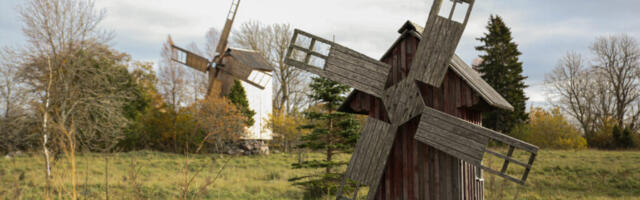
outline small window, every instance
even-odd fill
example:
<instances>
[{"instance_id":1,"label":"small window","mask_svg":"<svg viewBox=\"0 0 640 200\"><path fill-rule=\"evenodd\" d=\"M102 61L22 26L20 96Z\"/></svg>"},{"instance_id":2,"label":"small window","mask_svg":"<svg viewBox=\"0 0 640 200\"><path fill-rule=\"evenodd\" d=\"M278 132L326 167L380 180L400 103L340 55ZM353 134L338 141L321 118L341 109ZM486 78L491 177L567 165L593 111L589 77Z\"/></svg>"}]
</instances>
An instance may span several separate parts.
<instances>
[{"instance_id":1,"label":"small window","mask_svg":"<svg viewBox=\"0 0 640 200\"><path fill-rule=\"evenodd\" d=\"M449 15L454 4L454 1L452 0L442 0L438 14L440 16L448 19L449 17Z\"/></svg>"},{"instance_id":2,"label":"small window","mask_svg":"<svg viewBox=\"0 0 640 200\"><path fill-rule=\"evenodd\" d=\"M443 0L440 6L440 10L438 11L438 15L445 18L461 23L463 23L470 5L466 2L461 0Z\"/></svg>"},{"instance_id":3,"label":"small window","mask_svg":"<svg viewBox=\"0 0 640 200\"><path fill-rule=\"evenodd\" d=\"M178 50L174 48L173 50L172 48L172 59L182 63L185 64L187 61L187 56L186 52Z\"/></svg>"},{"instance_id":4,"label":"small window","mask_svg":"<svg viewBox=\"0 0 640 200\"><path fill-rule=\"evenodd\" d=\"M459 2L456 6L454 13L452 17L452 20L460 23L463 23L468 9L469 9L469 4L465 2Z\"/></svg>"},{"instance_id":5,"label":"small window","mask_svg":"<svg viewBox=\"0 0 640 200\"><path fill-rule=\"evenodd\" d=\"M292 53L291 51L290 59L292 59L301 62L305 62L305 60L307 53L298 49L293 49Z\"/></svg>"},{"instance_id":6,"label":"small window","mask_svg":"<svg viewBox=\"0 0 640 200\"><path fill-rule=\"evenodd\" d=\"M311 44L311 38L307 36L299 34L298 34L297 38L295 42L295 45L302 47L306 49L309 49Z\"/></svg>"},{"instance_id":7,"label":"small window","mask_svg":"<svg viewBox=\"0 0 640 200\"><path fill-rule=\"evenodd\" d=\"M331 45L321 42L316 40L315 44L314 45L313 51L321 54L325 56L328 56L329 54L330 48L331 50Z\"/></svg>"},{"instance_id":8,"label":"small window","mask_svg":"<svg viewBox=\"0 0 640 200\"><path fill-rule=\"evenodd\" d=\"M310 58L310 59L308 64L315 67L322 69L324 69L325 63L326 62L325 59L318 57L314 55L313 54Z\"/></svg>"}]
</instances>

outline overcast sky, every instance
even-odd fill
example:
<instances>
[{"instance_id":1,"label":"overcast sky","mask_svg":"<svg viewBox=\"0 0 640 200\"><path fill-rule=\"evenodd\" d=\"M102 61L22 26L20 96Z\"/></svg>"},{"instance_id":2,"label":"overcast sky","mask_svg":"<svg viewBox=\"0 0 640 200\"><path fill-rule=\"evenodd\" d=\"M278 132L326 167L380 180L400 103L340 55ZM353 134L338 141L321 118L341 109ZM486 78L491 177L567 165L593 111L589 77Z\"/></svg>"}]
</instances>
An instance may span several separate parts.
<instances>
[{"instance_id":1,"label":"overcast sky","mask_svg":"<svg viewBox=\"0 0 640 200\"><path fill-rule=\"evenodd\" d=\"M478 56L478 52L473 48L481 44L475 39L484 34L488 18L492 14L500 15L513 32L513 37L522 53L521 60L524 64L524 75L529 77L526 83L532 86L525 91L530 98L529 104L542 105L545 100L544 88L541 84L545 74L551 71L558 59L568 51L575 51L587 54L590 43L598 36L622 33L628 33L637 39L640 35L640 1L630 0L605 0L539 0L523 1L501 0L477 0L470 19L456 52L469 63ZM432 0L254 0L242 0L235 25L252 20L258 20L266 24L279 23L288 23L295 27L329 39L335 34L336 42L378 59L398 37L397 31L407 19L422 25L425 23ZM185 46L194 41L202 48L206 31L211 27L221 29L232 0L156 0L152 1L134 0L96 0L96 7L107 10L107 16L101 28L113 30L116 35L113 45L117 50L129 53L135 60L158 61L162 44L169 33L177 44ZM9 46L18 47L24 43L17 8L22 1L14 0L0 0L0 46Z\"/></svg>"}]
</instances>

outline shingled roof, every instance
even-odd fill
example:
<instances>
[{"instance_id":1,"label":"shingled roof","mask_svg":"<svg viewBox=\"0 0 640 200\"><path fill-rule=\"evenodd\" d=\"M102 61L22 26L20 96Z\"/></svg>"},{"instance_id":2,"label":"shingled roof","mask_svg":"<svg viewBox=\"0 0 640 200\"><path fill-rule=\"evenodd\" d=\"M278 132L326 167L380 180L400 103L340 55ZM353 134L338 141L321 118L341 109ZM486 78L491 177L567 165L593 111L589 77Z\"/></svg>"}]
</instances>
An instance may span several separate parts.
<instances>
[{"instance_id":1,"label":"shingled roof","mask_svg":"<svg viewBox=\"0 0 640 200\"><path fill-rule=\"evenodd\" d=\"M273 71L273 66L256 51L249 50L236 48L228 48L226 55L233 57L236 60L242 63L247 66L249 66L256 70L269 71Z\"/></svg>"},{"instance_id":2,"label":"shingled roof","mask_svg":"<svg viewBox=\"0 0 640 200\"><path fill-rule=\"evenodd\" d=\"M490 106L507 110L513 110L513 106L509 103L493 88L481 78L480 74L466 64L458 55L454 55L451 60L449 67L455 72ZM407 21L398 31L401 35L383 56L381 60L390 55L396 45L406 37L413 36L419 39L422 39L422 33L424 28L411 21ZM350 110L347 105L354 98L357 91L353 91L339 110L348 111Z\"/></svg>"}]
</instances>

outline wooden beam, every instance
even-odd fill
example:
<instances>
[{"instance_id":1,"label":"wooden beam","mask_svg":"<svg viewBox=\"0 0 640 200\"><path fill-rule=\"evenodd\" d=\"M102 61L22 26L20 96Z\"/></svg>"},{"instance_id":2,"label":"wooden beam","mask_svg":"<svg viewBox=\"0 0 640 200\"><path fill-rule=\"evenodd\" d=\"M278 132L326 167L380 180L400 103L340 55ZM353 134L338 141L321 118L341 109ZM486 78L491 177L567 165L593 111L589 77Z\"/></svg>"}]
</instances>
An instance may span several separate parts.
<instances>
[{"instance_id":1,"label":"wooden beam","mask_svg":"<svg viewBox=\"0 0 640 200\"><path fill-rule=\"evenodd\" d=\"M347 85L353 88L376 97L381 97L384 90L384 86L389 72L390 66L360 53L325 39L305 32L301 30L295 29L285 60L287 64L304 70L325 78ZM323 43L329 46L329 51L328 55L324 55L320 52L316 52L315 48L319 43ZM295 44L300 36L311 39L309 47L303 47ZM311 61L312 56L324 61L324 66L315 66ZM293 50L304 53L304 55L298 55L294 56Z\"/></svg>"}]
</instances>

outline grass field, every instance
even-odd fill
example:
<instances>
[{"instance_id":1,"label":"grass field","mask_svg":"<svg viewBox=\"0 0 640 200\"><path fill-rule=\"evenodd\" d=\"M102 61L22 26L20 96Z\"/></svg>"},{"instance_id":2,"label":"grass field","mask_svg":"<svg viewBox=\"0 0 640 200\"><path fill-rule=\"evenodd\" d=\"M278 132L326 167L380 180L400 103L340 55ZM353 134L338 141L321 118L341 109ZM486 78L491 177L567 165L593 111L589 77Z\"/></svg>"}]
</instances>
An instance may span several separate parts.
<instances>
[{"instance_id":1,"label":"grass field","mask_svg":"<svg viewBox=\"0 0 640 200\"><path fill-rule=\"evenodd\" d=\"M303 190L290 184L286 179L316 172L307 170L291 170L290 164L297 161L297 154L277 154L266 156L243 156L235 157L215 155L198 155L190 157L188 170L185 170L186 157L182 155L145 151L109 155L109 199L179 199L185 196L191 199L302 199ZM640 199L640 152L608 151L587 150L577 151L543 150L539 154L526 186L521 186L490 175L485 173L485 192L487 200L498 199ZM44 165L39 154L32 155L10 159L0 158L0 199L42 199L44 194ZM77 155L77 193L83 199L104 199L106 195L105 178L105 155L100 154ZM68 199L71 195L70 168L66 159L60 159L55 163L52 184L55 192L52 197L59 199ZM185 177L195 177L189 188L184 190ZM219 177L213 182L219 169L227 163ZM341 155L339 159L348 161L349 155ZM309 154L308 157L319 158L321 154ZM500 164L492 163L495 167Z\"/></svg>"}]
</instances>

